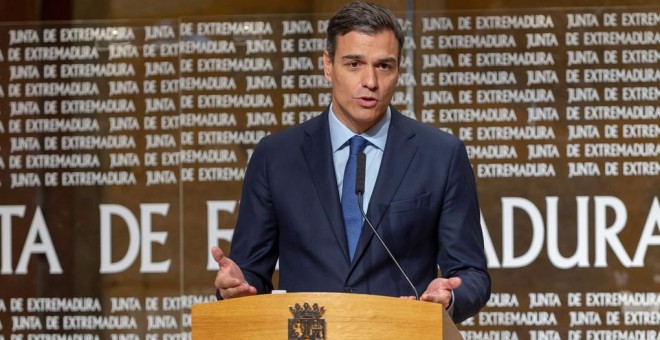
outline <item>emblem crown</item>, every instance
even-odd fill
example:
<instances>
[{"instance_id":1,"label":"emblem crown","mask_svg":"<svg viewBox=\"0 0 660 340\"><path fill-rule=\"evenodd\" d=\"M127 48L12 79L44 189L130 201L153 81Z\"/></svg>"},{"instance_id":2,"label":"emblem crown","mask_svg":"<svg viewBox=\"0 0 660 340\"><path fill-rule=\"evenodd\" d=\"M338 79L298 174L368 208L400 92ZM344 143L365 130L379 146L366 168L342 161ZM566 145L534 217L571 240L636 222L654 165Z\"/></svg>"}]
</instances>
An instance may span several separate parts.
<instances>
[{"instance_id":1,"label":"emblem crown","mask_svg":"<svg viewBox=\"0 0 660 340\"><path fill-rule=\"evenodd\" d=\"M315 303L310 306L310 304L306 302L301 306L299 303L295 304L295 307L289 307L290 311L291 311L295 318L319 318L325 311L324 307L320 307Z\"/></svg>"}]
</instances>

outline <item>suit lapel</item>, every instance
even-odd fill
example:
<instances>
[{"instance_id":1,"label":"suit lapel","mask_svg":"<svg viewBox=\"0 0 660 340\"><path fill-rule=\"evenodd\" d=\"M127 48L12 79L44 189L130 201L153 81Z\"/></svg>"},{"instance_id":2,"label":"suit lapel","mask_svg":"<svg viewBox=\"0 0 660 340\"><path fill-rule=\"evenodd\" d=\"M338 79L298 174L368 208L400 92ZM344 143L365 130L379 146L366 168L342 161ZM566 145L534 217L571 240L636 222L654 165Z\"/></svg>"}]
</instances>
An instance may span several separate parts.
<instances>
[{"instance_id":1,"label":"suit lapel","mask_svg":"<svg viewBox=\"0 0 660 340\"><path fill-rule=\"evenodd\" d=\"M418 147L413 141L414 133L412 130L408 129L405 123L406 118L397 111L392 108L392 116L385 149L372 196L368 208L367 215L376 230L380 228L380 223L401 183L406 174ZM356 249L355 260L352 267L355 266L367 245L369 244L374 236L369 227L367 225L361 235Z\"/></svg>"},{"instance_id":2,"label":"suit lapel","mask_svg":"<svg viewBox=\"0 0 660 340\"><path fill-rule=\"evenodd\" d=\"M305 142L301 145L303 153L308 165L308 169L318 197L327 219L328 223L332 229L337 242L347 263L349 262L347 241L340 203L332 154L328 123L328 110L326 109L323 114L316 118L313 124L309 124L306 128Z\"/></svg>"}]
</instances>

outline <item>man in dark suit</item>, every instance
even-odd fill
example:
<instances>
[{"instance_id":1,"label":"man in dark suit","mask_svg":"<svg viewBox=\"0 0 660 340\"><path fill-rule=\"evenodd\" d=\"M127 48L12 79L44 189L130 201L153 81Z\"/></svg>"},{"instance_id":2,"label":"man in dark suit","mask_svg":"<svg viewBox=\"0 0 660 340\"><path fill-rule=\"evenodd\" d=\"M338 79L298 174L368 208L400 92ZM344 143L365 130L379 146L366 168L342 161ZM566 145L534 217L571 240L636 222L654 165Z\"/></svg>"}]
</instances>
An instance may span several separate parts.
<instances>
[{"instance_id":1,"label":"man in dark suit","mask_svg":"<svg viewBox=\"0 0 660 340\"><path fill-rule=\"evenodd\" d=\"M360 150L366 154L366 181L363 204L368 218L418 291L422 291L421 300L444 304L455 322L460 322L473 315L487 302L490 294L490 278L487 272L474 176L463 144L453 136L404 116L389 105L399 77L403 40L401 28L390 12L378 5L356 2L341 8L329 22L327 47L324 56L324 75L332 84L332 103L321 115L304 123L263 139L256 147L246 173L238 218L229 259L217 246L211 250L220 267L214 283L223 299L273 291L272 274L279 258L279 289L291 292L346 292L411 297L413 290L381 243L359 215L358 230L348 230L351 205L341 205L354 199L355 192L344 191L344 169L350 161L348 144L354 135L360 135Z\"/></svg>"}]
</instances>

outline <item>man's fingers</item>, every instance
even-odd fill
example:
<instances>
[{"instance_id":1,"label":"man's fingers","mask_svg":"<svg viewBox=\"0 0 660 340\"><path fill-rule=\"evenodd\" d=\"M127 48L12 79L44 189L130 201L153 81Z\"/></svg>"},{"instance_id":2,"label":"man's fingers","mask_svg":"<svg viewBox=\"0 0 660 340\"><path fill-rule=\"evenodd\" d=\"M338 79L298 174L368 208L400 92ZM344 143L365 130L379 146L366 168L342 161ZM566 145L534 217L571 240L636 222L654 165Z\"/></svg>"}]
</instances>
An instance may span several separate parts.
<instances>
[{"instance_id":1,"label":"man's fingers","mask_svg":"<svg viewBox=\"0 0 660 340\"><path fill-rule=\"evenodd\" d=\"M453 290L454 289L458 288L462 283L462 280L458 277L452 277L447 280L447 282L448 288Z\"/></svg>"},{"instance_id":2,"label":"man's fingers","mask_svg":"<svg viewBox=\"0 0 660 340\"><path fill-rule=\"evenodd\" d=\"M223 299L226 299L245 296L255 295L257 291L255 287L251 286L245 281L241 270L232 260L225 256L223 251L218 246L213 246L210 250L214 260L219 264L219 269L215 281L215 286L219 291Z\"/></svg>"},{"instance_id":3,"label":"man's fingers","mask_svg":"<svg viewBox=\"0 0 660 340\"><path fill-rule=\"evenodd\" d=\"M215 284L216 288L221 289L229 289L237 287L244 283L245 282L237 278L226 275L225 275L221 273L216 277Z\"/></svg>"},{"instance_id":4,"label":"man's fingers","mask_svg":"<svg viewBox=\"0 0 660 340\"><path fill-rule=\"evenodd\" d=\"M445 292L440 292L432 294L428 293L424 293L420 298L420 300L430 302L439 303L445 305L447 305L451 299L451 293L447 291L443 291Z\"/></svg>"},{"instance_id":5,"label":"man's fingers","mask_svg":"<svg viewBox=\"0 0 660 340\"><path fill-rule=\"evenodd\" d=\"M451 291L459 287L463 283L459 277L453 277L446 279L440 278L436 279L430 283L427 289L420 298L422 300L431 302L440 303L446 306L451 302L452 295Z\"/></svg>"},{"instance_id":6,"label":"man's fingers","mask_svg":"<svg viewBox=\"0 0 660 340\"><path fill-rule=\"evenodd\" d=\"M214 259L218 264L220 267L225 266L226 266L228 261L226 257L224 256L224 252L219 247L215 246L211 247L211 252Z\"/></svg>"},{"instance_id":7,"label":"man's fingers","mask_svg":"<svg viewBox=\"0 0 660 340\"><path fill-rule=\"evenodd\" d=\"M244 282L237 286L230 288L220 290L221 296L225 299L255 295L256 293L256 288L251 286Z\"/></svg>"}]
</instances>

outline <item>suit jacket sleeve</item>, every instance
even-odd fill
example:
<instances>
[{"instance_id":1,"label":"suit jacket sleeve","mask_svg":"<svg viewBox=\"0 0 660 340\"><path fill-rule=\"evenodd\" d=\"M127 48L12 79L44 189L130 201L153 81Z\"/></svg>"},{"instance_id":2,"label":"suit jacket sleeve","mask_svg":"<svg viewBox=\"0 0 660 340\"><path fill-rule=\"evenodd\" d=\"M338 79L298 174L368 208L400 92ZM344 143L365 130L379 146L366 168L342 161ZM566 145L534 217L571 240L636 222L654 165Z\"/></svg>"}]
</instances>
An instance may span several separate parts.
<instances>
[{"instance_id":1,"label":"suit jacket sleeve","mask_svg":"<svg viewBox=\"0 0 660 340\"><path fill-rule=\"evenodd\" d=\"M456 142L449 170L446 190L443 201L439 223L439 238L440 250L438 261L443 277L452 277L459 276L462 280L462 285L454 291L453 320L458 323L477 313L486 303L489 299L491 286L490 277L487 271L487 263L483 249L483 236L480 223L480 214L475 181L472 169L463 143Z\"/></svg>"},{"instance_id":2,"label":"suit jacket sleeve","mask_svg":"<svg viewBox=\"0 0 660 340\"><path fill-rule=\"evenodd\" d=\"M229 256L236 262L243 271L246 281L257 289L257 293L269 293L273 290L272 277L278 257L278 231L267 170L268 159L267 142L270 138L266 137L256 146L246 171L242 192L237 223L232 241L232 245Z\"/></svg>"}]
</instances>

